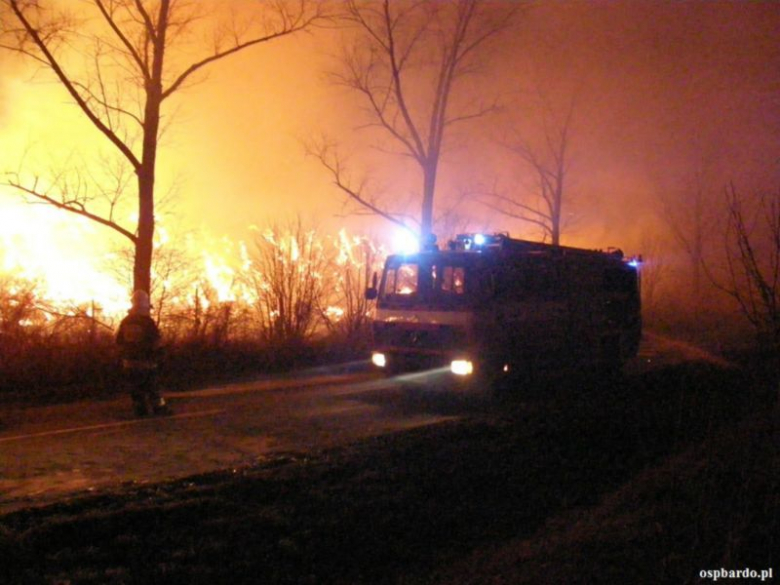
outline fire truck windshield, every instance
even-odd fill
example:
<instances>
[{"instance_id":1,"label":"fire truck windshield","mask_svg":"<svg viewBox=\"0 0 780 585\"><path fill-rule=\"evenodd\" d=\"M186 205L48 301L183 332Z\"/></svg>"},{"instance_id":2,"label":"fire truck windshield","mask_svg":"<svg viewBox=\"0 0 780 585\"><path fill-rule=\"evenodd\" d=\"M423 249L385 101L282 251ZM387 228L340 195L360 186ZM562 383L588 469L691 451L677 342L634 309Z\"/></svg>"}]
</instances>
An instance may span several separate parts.
<instances>
[{"instance_id":1,"label":"fire truck windshield","mask_svg":"<svg viewBox=\"0 0 780 585\"><path fill-rule=\"evenodd\" d=\"M463 305L468 299L467 268L442 259L427 261L421 259L414 261L405 257L402 261L388 263L384 273L379 297L380 303L409 305L419 303L449 305Z\"/></svg>"},{"instance_id":2,"label":"fire truck windshield","mask_svg":"<svg viewBox=\"0 0 780 585\"><path fill-rule=\"evenodd\" d=\"M418 294L419 286L419 264L408 263L401 264L396 267L390 268L386 271L382 291L382 297L410 297Z\"/></svg>"}]
</instances>

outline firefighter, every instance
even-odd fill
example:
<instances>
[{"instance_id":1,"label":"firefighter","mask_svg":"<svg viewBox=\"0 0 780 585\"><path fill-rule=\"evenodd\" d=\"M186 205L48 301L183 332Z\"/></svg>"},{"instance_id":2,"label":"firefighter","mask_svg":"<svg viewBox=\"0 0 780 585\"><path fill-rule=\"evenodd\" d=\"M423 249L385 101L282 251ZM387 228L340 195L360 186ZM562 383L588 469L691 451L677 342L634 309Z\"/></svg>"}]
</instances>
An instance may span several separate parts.
<instances>
[{"instance_id":1,"label":"firefighter","mask_svg":"<svg viewBox=\"0 0 780 585\"><path fill-rule=\"evenodd\" d=\"M150 303L148 294L142 290L136 290L133 294L131 300L132 305L127 315L120 324L116 339L119 346L123 373L132 397L134 412L139 417L152 413L158 415L170 415L170 410L160 393L157 384L160 332L150 314Z\"/></svg>"}]
</instances>

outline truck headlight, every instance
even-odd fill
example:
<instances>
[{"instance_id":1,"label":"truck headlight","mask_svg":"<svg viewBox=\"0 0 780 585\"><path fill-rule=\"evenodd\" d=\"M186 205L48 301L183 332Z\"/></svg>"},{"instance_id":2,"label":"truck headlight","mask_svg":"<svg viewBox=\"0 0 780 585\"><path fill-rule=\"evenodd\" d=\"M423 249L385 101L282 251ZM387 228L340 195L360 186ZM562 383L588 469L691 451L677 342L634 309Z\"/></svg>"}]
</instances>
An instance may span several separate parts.
<instances>
[{"instance_id":1,"label":"truck headlight","mask_svg":"<svg viewBox=\"0 0 780 585\"><path fill-rule=\"evenodd\" d=\"M383 368L387 366L387 360L385 354L376 352L372 353L371 360L374 365L378 367Z\"/></svg>"},{"instance_id":2,"label":"truck headlight","mask_svg":"<svg viewBox=\"0 0 780 585\"><path fill-rule=\"evenodd\" d=\"M451 372L456 375L463 376L471 375L474 370L472 361L467 360L452 360L450 367Z\"/></svg>"}]
</instances>

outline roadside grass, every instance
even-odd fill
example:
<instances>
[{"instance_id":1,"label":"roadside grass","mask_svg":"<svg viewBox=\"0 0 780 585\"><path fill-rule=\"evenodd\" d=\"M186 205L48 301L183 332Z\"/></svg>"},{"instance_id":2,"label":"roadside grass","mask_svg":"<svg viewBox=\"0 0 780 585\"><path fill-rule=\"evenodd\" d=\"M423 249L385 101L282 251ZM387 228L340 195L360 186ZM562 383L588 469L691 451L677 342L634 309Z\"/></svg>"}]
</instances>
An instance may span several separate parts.
<instances>
[{"instance_id":1,"label":"roadside grass","mask_svg":"<svg viewBox=\"0 0 780 585\"><path fill-rule=\"evenodd\" d=\"M532 536L478 550L423 582L468 584L495 583L531 584L544 583L596 584L601 583L687 583L706 582L700 578L700 571L717 569L738 570L777 570L777 552L780 548L780 422L776 411L751 415L740 424L712 436L682 453L644 471L590 509L565 512L550 519Z\"/></svg>"},{"instance_id":2,"label":"roadside grass","mask_svg":"<svg viewBox=\"0 0 780 585\"><path fill-rule=\"evenodd\" d=\"M179 391L202 387L209 384L238 381L264 375L273 375L294 370L367 358L367 338L343 339L335 334L303 343L281 346L249 341L228 341L217 345L210 343L177 343L165 348L160 361L160 385L163 390ZM89 399L110 399L125 393L117 351L112 337L105 335L86 344L36 342L22 349L16 359L0 361L0 403L28 405L54 404Z\"/></svg>"},{"instance_id":3,"label":"roadside grass","mask_svg":"<svg viewBox=\"0 0 780 585\"><path fill-rule=\"evenodd\" d=\"M772 409L775 390L755 385L746 371L689 363L609 382L579 377L549 381L529 393L518 387L519 398L490 404L461 420L376 438L318 453L281 455L260 464L147 487L117 490L37 509L19 511L0 518L0 557L17 560L3 565L0 581L11 583L432 583L514 583L518 575L530 583L658 582L731 561L763 567L777 526L776 420L755 414ZM400 394L400 408L451 411L454 403L445 393L420 396Z\"/></svg>"}]
</instances>

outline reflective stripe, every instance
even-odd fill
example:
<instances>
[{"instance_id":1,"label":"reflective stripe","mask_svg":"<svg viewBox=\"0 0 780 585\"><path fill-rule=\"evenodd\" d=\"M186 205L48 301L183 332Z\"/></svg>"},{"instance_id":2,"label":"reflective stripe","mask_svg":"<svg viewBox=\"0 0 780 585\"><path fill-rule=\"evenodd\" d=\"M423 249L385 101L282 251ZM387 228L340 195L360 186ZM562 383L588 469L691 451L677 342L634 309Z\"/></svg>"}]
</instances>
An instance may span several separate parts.
<instances>
[{"instance_id":1,"label":"reflective stripe","mask_svg":"<svg viewBox=\"0 0 780 585\"><path fill-rule=\"evenodd\" d=\"M122 362L123 367L127 369L137 369L148 370L155 369L157 366L156 362L148 360L139 360L123 359Z\"/></svg>"},{"instance_id":2,"label":"reflective stripe","mask_svg":"<svg viewBox=\"0 0 780 585\"><path fill-rule=\"evenodd\" d=\"M466 311L443 311L409 310L377 309L374 321L383 322L416 323L425 324L461 326L466 327L473 322L473 313Z\"/></svg>"}]
</instances>

